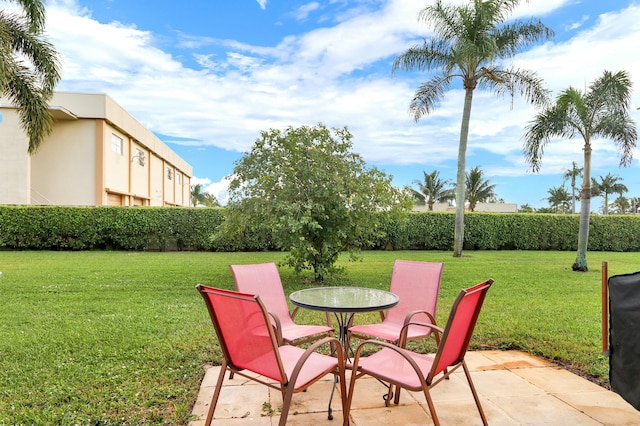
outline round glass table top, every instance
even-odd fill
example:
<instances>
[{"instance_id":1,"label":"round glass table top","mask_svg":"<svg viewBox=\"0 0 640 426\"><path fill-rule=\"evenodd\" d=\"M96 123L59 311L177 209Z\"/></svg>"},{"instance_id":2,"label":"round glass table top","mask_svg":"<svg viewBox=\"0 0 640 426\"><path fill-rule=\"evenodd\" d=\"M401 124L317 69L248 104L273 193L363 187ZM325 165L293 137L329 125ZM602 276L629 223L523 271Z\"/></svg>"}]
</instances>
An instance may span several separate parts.
<instances>
[{"instance_id":1,"label":"round glass table top","mask_svg":"<svg viewBox=\"0 0 640 426\"><path fill-rule=\"evenodd\" d=\"M301 290L291 293L290 298L291 302L296 306L308 309L315 310L337 312L361 312L383 310L390 308L396 305L399 300L398 296L390 292L381 290L359 287L320 287Z\"/></svg>"}]
</instances>

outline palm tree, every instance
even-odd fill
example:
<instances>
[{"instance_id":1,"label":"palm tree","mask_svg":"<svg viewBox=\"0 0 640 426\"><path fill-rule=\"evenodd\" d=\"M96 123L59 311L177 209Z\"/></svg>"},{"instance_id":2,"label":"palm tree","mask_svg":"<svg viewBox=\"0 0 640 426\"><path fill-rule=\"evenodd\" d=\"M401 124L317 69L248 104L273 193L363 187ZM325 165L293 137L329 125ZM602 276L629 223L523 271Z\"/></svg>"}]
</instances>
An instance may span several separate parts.
<instances>
[{"instance_id":1,"label":"palm tree","mask_svg":"<svg viewBox=\"0 0 640 426\"><path fill-rule=\"evenodd\" d=\"M516 21L505 24L507 17L519 4L520 0L474 0L464 5L446 4L441 0L436 0L433 4L426 6L420 13L418 19L433 25L434 37L410 48L394 60L393 73L399 70L437 71L433 77L418 87L411 102L410 107L416 121L433 110L455 78L461 78L465 93L458 150L458 158L456 182L456 212L454 238L454 257L461 257L464 234L464 216L466 153L473 93L477 87L493 90L498 96L508 93L513 97L516 92L525 95L526 99L536 104L543 104L547 99L547 91L542 87L542 82L534 72L513 68L501 68L499 61L509 58L540 40L550 38L554 33L538 20Z\"/></svg>"},{"instance_id":2,"label":"palm tree","mask_svg":"<svg viewBox=\"0 0 640 426\"><path fill-rule=\"evenodd\" d=\"M567 190L563 187L552 187L547 191L549 195L546 199L549 203L550 207L554 210L555 213L565 213L569 208L571 197Z\"/></svg>"},{"instance_id":3,"label":"palm tree","mask_svg":"<svg viewBox=\"0 0 640 426\"><path fill-rule=\"evenodd\" d=\"M630 200L625 197L621 195L611 204L614 209L616 213L623 214L629 212L631 208L631 205Z\"/></svg>"},{"instance_id":4,"label":"palm tree","mask_svg":"<svg viewBox=\"0 0 640 426\"><path fill-rule=\"evenodd\" d=\"M524 204L519 207L518 212L525 213L534 213L535 211L536 210L527 203Z\"/></svg>"},{"instance_id":5,"label":"palm tree","mask_svg":"<svg viewBox=\"0 0 640 426\"><path fill-rule=\"evenodd\" d=\"M571 213L575 215L576 185L576 179L582 175L583 168L578 168L576 163L574 160L572 163L572 168L567 170L563 175L563 181L571 181L571 198L572 206Z\"/></svg>"},{"instance_id":6,"label":"palm tree","mask_svg":"<svg viewBox=\"0 0 640 426\"><path fill-rule=\"evenodd\" d=\"M219 201L218 201L216 196L213 194L206 192L203 195L204 201L203 199L203 204L207 207L220 207Z\"/></svg>"},{"instance_id":7,"label":"palm tree","mask_svg":"<svg viewBox=\"0 0 640 426\"><path fill-rule=\"evenodd\" d=\"M636 214L640 208L640 197L633 197L629 199L630 205L630 210L632 214Z\"/></svg>"},{"instance_id":8,"label":"palm tree","mask_svg":"<svg viewBox=\"0 0 640 426\"><path fill-rule=\"evenodd\" d=\"M58 58L53 46L44 37L46 10L41 0L11 0L22 9L23 14L13 13L5 9L0 9L0 95L5 96L16 105L21 124L29 139L28 152L33 153L51 131L53 120L48 108L48 101L53 94L54 88L60 79Z\"/></svg>"},{"instance_id":9,"label":"palm tree","mask_svg":"<svg viewBox=\"0 0 640 426\"><path fill-rule=\"evenodd\" d=\"M473 213L478 202L486 202L496 197L495 190L494 192L495 185L490 184L489 180L484 178L484 172L477 166L469 171L465 178L466 192L466 197L469 202L469 208Z\"/></svg>"},{"instance_id":10,"label":"palm tree","mask_svg":"<svg viewBox=\"0 0 640 426\"><path fill-rule=\"evenodd\" d=\"M577 256L572 268L576 271L588 271L586 256L588 241L591 189L591 169L592 139L599 136L612 139L620 151L621 157L620 164L627 167L630 163L637 138L636 125L630 117L629 112L632 90L632 83L628 73L624 71L613 73L606 70L602 76L594 81L585 92L571 87L561 92L553 105L537 114L527 127L524 137L524 152L527 161L534 172L540 171L542 163L542 155L552 136L571 139L579 135L584 139L583 154L584 158L583 181L581 193L581 207Z\"/></svg>"},{"instance_id":11,"label":"palm tree","mask_svg":"<svg viewBox=\"0 0 640 426\"><path fill-rule=\"evenodd\" d=\"M608 199L610 194L618 194L622 196L624 192L628 192L628 188L623 184L619 183L622 179L620 176L608 174L604 177L600 175L600 183L594 178L592 178L592 196L604 196L603 214L608 214Z\"/></svg>"},{"instance_id":12,"label":"palm tree","mask_svg":"<svg viewBox=\"0 0 640 426\"><path fill-rule=\"evenodd\" d=\"M193 207L197 207L198 204L204 204L205 200L205 196L203 192L202 191L202 185L200 184L196 184L191 186L191 200Z\"/></svg>"},{"instance_id":13,"label":"palm tree","mask_svg":"<svg viewBox=\"0 0 640 426\"><path fill-rule=\"evenodd\" d=\"M449 180L440 179L439 172L434 170L433 172L429 174L423 171L424 181L415 180L414 183L418 185L420 191L412 191L425 199L429 211L433 211L433 206L435 202L440 202L448 200L452 198L454 193L450 187L451 183Z\"/></svg>"}]
</instances>

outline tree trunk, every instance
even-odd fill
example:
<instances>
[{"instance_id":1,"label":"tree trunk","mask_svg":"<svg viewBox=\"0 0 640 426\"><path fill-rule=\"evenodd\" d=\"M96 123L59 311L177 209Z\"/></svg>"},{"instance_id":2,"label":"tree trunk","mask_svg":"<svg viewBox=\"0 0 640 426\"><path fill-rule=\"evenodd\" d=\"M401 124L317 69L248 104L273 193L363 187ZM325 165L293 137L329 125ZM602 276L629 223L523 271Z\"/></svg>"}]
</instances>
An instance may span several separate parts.
<instances>
[{"instance_id":1,"label":"tree trunk","mask_svg":"<svg viewBox=\"0 0 640 426\"><path fill-rule=\"evenodd\" d=\"M575 206L576 208L576 203L575 188L576 190L575 174L572 178L572 214L574 214L576 213Z\"/></svg>"},{"instance_id":2,"label":"tree trunk","mask_svg":"<svg viewBox=\"0 0 640 426\"><path fill-rule=\"evenodd\" d=\"M581 205L579 229L577 257L571 268L575 271L585 272L588 270L586 257L588 244L590 213L591 187L590 185L591 149L588 139L584 148L584 165L583 182L581 194Z\"/></svg>"},{"instance_id":3,"label":"tree trunk","mask_svg":"<svg viewBox=\"0 0 640 426\"><path fill-rule=\"evenodd\" d=\"M470 116L473 94L473 87L465 87L465 99L461 126L458 155L456 190L456 210L454 236L454 257L461 257L464 239L464 222L465 200L465 181L466 159L466 153L469 129Z\"/></svg>"}]
</instances>

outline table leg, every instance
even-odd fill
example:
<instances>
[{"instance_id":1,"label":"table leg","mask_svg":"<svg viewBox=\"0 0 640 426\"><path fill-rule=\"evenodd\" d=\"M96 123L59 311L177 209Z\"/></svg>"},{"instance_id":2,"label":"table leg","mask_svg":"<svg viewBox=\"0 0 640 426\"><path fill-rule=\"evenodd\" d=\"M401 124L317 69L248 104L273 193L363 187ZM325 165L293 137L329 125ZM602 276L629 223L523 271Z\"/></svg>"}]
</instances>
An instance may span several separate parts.
<instances>
[{"instance_id":1,"label":"table leg","mask_svg":"<svg viewBox=\"0 0 640 426\"><path fill-rule=\"evenodd\" d=\"M337 322L339 334L338 339L343 347L345 354L345 361L349 360L349 352L350 348L347 348L347 338L348 326L350 322L354 315L354 313L344 312L333 312ZM332 420L333 418L331 405L334 393L339 379L337 375L334 378L334 385L333 385L329 401L328 410L328 419Z\"/></svg>"}]
</instances>

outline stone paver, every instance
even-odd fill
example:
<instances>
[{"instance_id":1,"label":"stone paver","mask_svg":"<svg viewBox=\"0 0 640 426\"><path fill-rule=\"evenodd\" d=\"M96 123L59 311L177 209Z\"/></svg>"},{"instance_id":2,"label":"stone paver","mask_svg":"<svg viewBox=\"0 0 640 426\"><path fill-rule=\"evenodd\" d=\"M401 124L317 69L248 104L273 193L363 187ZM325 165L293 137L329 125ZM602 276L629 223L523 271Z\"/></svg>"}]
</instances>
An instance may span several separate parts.
<instances>
[{"instance_id":1,"label":"stone paver","mask_svg":"<svg viewBox=\"0 0 640 426\"><path fill-rule=\"evenodd\" d=\"M640 413L618 395L561 368L550 362L519 351L480 351L467 353L466 360L490 425L640 425ZM351 426L376 425L417 425L432 424L431 417L423 394L402 390L399 406L384 407L382 396L386 393L386 387L374 379L367 377L357 381L350 416ZM237 376L232 381L226 376L213 421L213 425L277 425L279 420L277 410L283 403L279 392ZM481 421L463 372L459 370L448 380L442 382L432 389L431 394L440 422L444 425L480 425ZM334 417L331 421L327 419L327 404L333 381L329 378L311 386L307 391L294 395L287 425L339 425L343 422L338 388L332 405ZM194 419L189 426L203 426L220 367L207 368L201 387L201 391L193 410ZM276 410L272 415L268 415L269 408Z\"/></svg>"}]
</instances>

